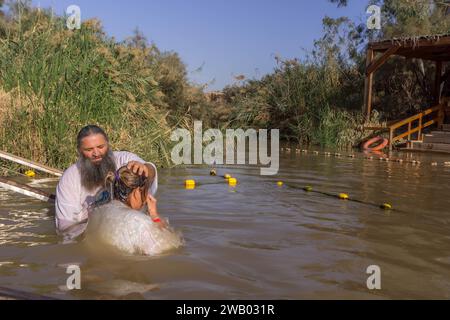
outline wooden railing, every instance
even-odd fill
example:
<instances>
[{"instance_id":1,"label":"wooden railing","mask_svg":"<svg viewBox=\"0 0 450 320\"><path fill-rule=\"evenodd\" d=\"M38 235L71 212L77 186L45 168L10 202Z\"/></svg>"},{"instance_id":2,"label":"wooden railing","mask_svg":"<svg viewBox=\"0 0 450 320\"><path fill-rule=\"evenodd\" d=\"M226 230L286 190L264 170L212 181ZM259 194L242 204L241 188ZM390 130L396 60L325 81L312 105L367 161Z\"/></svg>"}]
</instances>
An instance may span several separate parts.
<instances>
[{"instance_id":1,"label":"wooden railing","mask_svg":"<svg viewBox=\"0 0 450 320\"><path fill-rule=\"evenodd\" d=\"M392 150L392 147L395 142L406 137L409 140L411 140L411 135L417 132L417 140L422 140L422 133L423 129L436 123L439 127L443 123L444 119L444 107L446 103L442 102L442 103L438 105L428 109L420 113L398 122L388 126L389 132L389 150ZM408 126L407 131L397 135L394 135L396 131L406 125ZM429 120L424 123L424 119L422 118L434 114Z\"/></svg>"}]
</instances>

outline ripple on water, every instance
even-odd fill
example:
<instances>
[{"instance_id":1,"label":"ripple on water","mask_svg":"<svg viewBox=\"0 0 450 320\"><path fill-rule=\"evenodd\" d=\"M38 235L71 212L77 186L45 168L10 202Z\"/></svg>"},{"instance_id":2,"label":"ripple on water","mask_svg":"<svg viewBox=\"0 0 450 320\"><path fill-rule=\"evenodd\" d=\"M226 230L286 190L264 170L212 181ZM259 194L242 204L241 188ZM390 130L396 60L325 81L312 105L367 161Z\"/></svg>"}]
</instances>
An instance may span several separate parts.
<instances>
[{"instance_id":1,"label":"ripple on water","mask_svg":"<svg viewBox=\"0 0 450 320\"><path fill-rule=\"evenodd\" d=\"M83 298L98 298L109 295L123 297L133 293L140 298L288 298L447 298L450 286L449 256L445 254L450 246L449 228L450 188L450 169L354 159L303 155L281 158L278 176L260 176L258 168L243 166L218 167L218 174L231 173L240 183L231 189L221 177L209 177L209 167L162 170L158 195L161 214L170 218L171 225L182 231L187 244L183 249L155 259L138 259L92 256L74 245L64 246L55 243L53 217L47 205L0 190L0 225L0 253L0 271L4 282L22 284L30 289L44 286L57 287L66 276L65 269L57 264L79 260L84 274L91 276L92 291L89 295L60 292L62 297ZM366 267L374 263L382 268L383 295L368 294ZM354 199L373 204L388 202L402 211L384 211L373 205L341 200L321 194L301 190L306 185L311 185L313 189L334 194L344 192ZM183 182L188 176L198 181L198 188L190 190L183 189ZM51 188L53 181L40 181L33 185ZM109 286L101 281L120 280ZM96 280L90 269L95 269L100 278ZM281 188L275 184L280 180L285 183ZM32 269L33 264L39 264L39 271ZM147 286L158 284L157 291Z\"/></svg>"},{"instance_id":2,"label":"ripple on water","mask_svg":"<svg viewBox=\"0 0 450 320\"><path fill-rule=\"evenodd\" d=\"M53 220L49 213L49 208L33 209L12 209L7 212L3 211L0 211L0 245L34 246L48 244L54 242L55 238L53 235L42 233L42 225L47 225L47 229L53 224Z\"/></svg>"}]
</instances>

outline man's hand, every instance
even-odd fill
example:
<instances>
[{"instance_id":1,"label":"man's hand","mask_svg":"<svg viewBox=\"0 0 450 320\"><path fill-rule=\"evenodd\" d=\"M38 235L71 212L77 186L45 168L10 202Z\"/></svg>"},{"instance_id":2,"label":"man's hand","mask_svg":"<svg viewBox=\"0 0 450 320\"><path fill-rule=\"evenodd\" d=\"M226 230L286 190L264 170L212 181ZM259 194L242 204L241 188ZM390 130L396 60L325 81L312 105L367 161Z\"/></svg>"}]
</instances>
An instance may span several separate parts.
<instances>
[{"instance_id":1,"label":"man's hand","mask_svg":"<svg viewBox=\"0 0 450 320\"><path fill-rule=\"evenodd\" d=\"M141 176L144 175L145 177L149 177L150 171L150 169L148 165L137 161L131 161L127 163L127 168L132 171L132 172Z\"/></svg>"}]
</instances>

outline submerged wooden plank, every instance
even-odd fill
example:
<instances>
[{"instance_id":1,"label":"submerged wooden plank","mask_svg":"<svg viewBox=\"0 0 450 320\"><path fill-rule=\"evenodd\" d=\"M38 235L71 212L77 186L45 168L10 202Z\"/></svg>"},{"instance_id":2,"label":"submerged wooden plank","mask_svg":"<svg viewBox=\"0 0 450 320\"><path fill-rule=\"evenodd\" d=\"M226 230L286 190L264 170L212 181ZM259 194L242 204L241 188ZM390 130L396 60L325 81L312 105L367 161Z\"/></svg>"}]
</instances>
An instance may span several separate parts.
<instances>
[{"instance_id":1,"label":"submerged wooden plank","mask_svg":"<svg viewBox=\"0 0 450 320\"><path fill-rule=\"evenodd\" d=\"M0 187L28 196L50 203L54 203L55 199L55 195L46 192L36 188L7 179L3 177L0 177Z\"/></svg>"},{"instance_id":2,"label":"submerged wooden plank","mask_svg":"<svg viewBox=\"0 0 450 320\"><path fill-rule=\"evenodd\" d=\"M19 157L9 153L2 151L0 151L0 158L7 160L12 161L16 163L30 167L34 169L54 175L60 177L64 173L60 170L41 164L38 163L24 158Z\"/></svg>"},{"instance_id":3,"label":"submerged wooden plank","mask_svg":"<svg viewBox=\"0 0 450 320\"><path fill-rule=\"evenodd\" d=\"M450 145L448 144L434 143L424 143L420 141L411 141L411 142L408 148L402 148L399 150L408 151L416 151L425 152L442 153L449 154L450 152Z\"/></svg>"},{"instance_id":4,"label":"submerged wooden plank","mask_svg":"<svg viewBox=\"0 0 450 320\"><path fill-rule=\"evenodd\" d=\"M429 134L428 134L425 134L423 138L423 142L426 143L432 143L449 144L450 146L450 135Z\"/></svg>"},{"instance_id":5,"label":"submerged wooden plank","mask_svg":"<svg viewBox=\"0 0 450 320\"><path fill-rule=\"evenodd\" d=\"M0 300L59 300L59 299L51 297L33 293L28 292L10 288L4 287L0 287Z\"/></svg>"}]
</instances>

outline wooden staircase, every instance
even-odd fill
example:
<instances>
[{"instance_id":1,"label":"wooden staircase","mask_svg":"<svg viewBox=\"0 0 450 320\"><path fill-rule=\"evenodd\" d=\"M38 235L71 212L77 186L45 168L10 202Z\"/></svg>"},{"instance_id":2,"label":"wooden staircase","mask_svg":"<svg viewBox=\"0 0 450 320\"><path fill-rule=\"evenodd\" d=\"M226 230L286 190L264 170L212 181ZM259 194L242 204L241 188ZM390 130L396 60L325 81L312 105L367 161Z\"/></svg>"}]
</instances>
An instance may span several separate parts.
<instances>
[{"instance_id":1,"label":"wooden staircase","mask_svg":"<svg viewBox=\"0 0 450 320\"><path fill-rule=\"evenodd\" d=\"M450 124L443 124L440 129L441 130L432 131L428 134L423 134L423 140L409 141L407 148L408 149L420 151L432 151L437 152L450 153Z\"/></svg>"},{"instance_id":2,"label":"wooden staircase","mask_svg":"<svg viewBox=\"0 0 450 320\"><path fill-rule=\"evenodd\" d=\"M450 152L450 124L444 124L444 119L450 119L450 98L444 98L440 103L417 114L402 120L393 122L383 127L365 127L365 129L370 130L389 133L389 151L395 149L410 151L427 151ZM429 130L433 125L439 129L428 134L424 134L424 130Z\"/></svg>"},{"instance_id":3,"label":"wooden staircase","mask_svg":"<svg viewBox=\"0 0 450 320\"><path fill-rule=\"evenodd\" d=\"M442 127L445 117L445 112L448 102L444 101L413 116L389 125L386 129L389 131L389 150L393 149L395 143L406 142L406 148L400 148L405 149L413 150L421 148L419 144L423 143L424 130L432 126Z\"/></svg>"}]
</instances>

